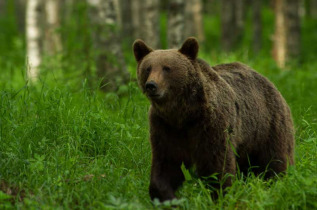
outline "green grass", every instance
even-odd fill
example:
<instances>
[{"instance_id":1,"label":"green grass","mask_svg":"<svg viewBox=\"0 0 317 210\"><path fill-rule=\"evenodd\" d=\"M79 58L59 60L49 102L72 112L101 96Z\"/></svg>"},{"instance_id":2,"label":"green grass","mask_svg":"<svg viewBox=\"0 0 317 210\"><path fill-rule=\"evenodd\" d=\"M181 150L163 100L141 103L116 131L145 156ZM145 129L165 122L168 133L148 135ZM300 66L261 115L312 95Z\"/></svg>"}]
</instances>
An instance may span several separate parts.
<instances>
[{"instance_id":1,"label":"green grass","mask_svg":"<svg viewBox=\"0 0 317 210\"><path fill-rule=\"evenodd\" d=\"M139 90L135 82L131 82L125 96L120 97L113 93L105 94L88 88L84 81L81 88L77 89L68 84L62 85L57 79L40 83L35 86L19 84L16 89L10 82L1 82L2 88L0 92L0 177L3 190L18 188L17 195L0 194L0 207L17 208L46 208L51 209L62 208L149 209L159 204L152 204L148 195L150 164L151 155L150 150L147 114L149 103ZM185 183L178 193L180 199L176 203L185 209L225 208L274 209L305 208L312 209L317 207L317 143L316 124L317 102L316 92L317 88L315 68L317 64L311 65L303 65L301 70L296 69L286 72L281 72L268 60L259 62L250 60L245 62L254 67L274 82L289 103L293 112L296 129L296 167L291 167L285 177L263 182L259 177L249 177L245 179L237 179L226 195L216 202L211 200L209 193L200 180L194 179ZM237 56L219 56L217 62L226 62L237 59ZM202 52L202 57L212 62ZM23 196L23 202L19 201Z\"/></svg>"},{"instance_id":2,"label":"green grass","mask_svg":"<svg viewBox=\"0 0 317 210\"><path fill-rule=\"evenodd\" d=\"M179 200L165 204L152 203L148 194L151 156L149 137L148 114L149 102L141 93L133 79L120 93L102 93L97 89L98 81L90 84L83 75L87 65L92 65L93 61L88 55L79 54L89 45L89 31L75 37L81 28L73 21L68 22L69 31L62 29L66 42L65 53L52 58L46 58L43 67L42 77L36 85L29 84L25 79L25 44L15 25L15 20L11 17L14 10L10 7L9 15L0 18L0 42L0 61L0 209L159 209L176 204L182 209L317 209L317 63L315 47L316 38L316 22L308 20L303 23L303 48L301 56L301 63L290 63L285 72L278 69L270 54L270 42L268 38L272 29L271 25L264 29L264 48L256 58L250 51L250 35L246 36L240 49L229 55L222 54L219 42L219 18L212 16L205 17L205 31L208 42L202 48L201 57L213 65L237 60L246 63L270 79L282 93L292 110L296 131L295 166L289 168L287 175L266 181L256 177L237 178L231 187L227 189L227 193L216 201L211 200L210 191L205 188L204 181L196 178L186 181L178 193ZM127 43L125 52L129 70L135 79L135 64L130 47L132 43ZM79 7L74 10L82 25L87 24L82 16L78 15L85 7ZM267 14L264 21L268 26L272 21L272 12L264 10ZM166 44L166 32L162 30L162 43ZM160 24L165 28L163 20Z\"/></svg>"}]
</instances>

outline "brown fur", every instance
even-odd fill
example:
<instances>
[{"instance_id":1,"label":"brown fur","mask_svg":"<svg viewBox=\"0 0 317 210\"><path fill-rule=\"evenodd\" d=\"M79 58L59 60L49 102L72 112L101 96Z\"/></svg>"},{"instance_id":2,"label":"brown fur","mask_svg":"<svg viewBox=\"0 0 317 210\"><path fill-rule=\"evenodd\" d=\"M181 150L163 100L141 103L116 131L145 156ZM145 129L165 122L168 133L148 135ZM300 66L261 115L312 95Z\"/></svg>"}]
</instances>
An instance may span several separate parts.
<instances>
[{"instance_id":1,"label":"brown fur","mask_svg":"<svg viewBox=\"0 0 317 210\"><path fill-rule=\"evenodd\" d=\"M199 176L208 176L217 172L220 182L226 173L235 175L238 166L241 172L247 173L250 167L256 166L253 171L257 174L265 172L266 177L270 177L276 173L284 172L289 164L294 164L294 137L293 124L289 107L275 86L265 78L242 63L234 63L219 65L211 67L201 59L197 59L198 44L195 38L188 38L180 50L153 50L140 40L136 40L133 47L138 66L137 70L139 85L143 92L147 95L151 102L149 114L150 124L150 137L152 152L152 162L150 188L151 199L158 198L162 201L175 198L175 192L185 179L180 167L183 162L187 168L195 166ZM222 187L231 186L231 177L224 179Z\"/></svg>"}]
</instances>

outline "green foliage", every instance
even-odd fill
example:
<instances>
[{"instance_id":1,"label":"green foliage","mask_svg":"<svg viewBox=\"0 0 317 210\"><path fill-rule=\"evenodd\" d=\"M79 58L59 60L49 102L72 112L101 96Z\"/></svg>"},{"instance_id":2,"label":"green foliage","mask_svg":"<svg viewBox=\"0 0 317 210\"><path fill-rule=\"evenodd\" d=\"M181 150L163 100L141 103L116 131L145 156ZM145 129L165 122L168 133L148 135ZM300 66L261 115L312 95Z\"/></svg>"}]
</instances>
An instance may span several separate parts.
<instances>
[{"instance_id":1,"label":"green foliage","mask_svg":"<svg viewBox=\"0 0 317 210\"><path fill-rule=\"evenodd\" d=\"M45 59L40 80L37 85L30 85L25 78L24 42L15 26L15 21L11 14L0 18L0 109L0 209L20 208L27 209L161 209L176 206L183 209L317 209L317 203L317 83L316 38L313 32L317 27L315 22L308 19L303 22L303 58L300 64L291 63L286 71L279 70L270 56L270 40L264 40L264 47L259 56L255 57L249 51L250 37L242 41L241 48L229 55L222 54L219 42L219 18L212 16L205 16L205 29L207 41L200 52L200 57L213 64L238 60L251 66L274 82L291 107L296 129L296 166L290 167L286 175L267 181L251 175L247 177L238 176L231 187L227 189L225 195L220 194L218 201L210 199L211 189L206 188L205 181L194 176L183 165L182 170L186 177L184 185L178 192L179 199L163 203L151 202L148 193L151 154L147 114L149 103L139 90L134 80L122 88L120 93L102 93L98 91L98 81L90 84L84 73L87 66L91 66L90 54L81 54L84 49L90 49L89 30L85 31L75 23L88 24L85 19L85 4L81 3L73 11L75 19L67 23L68 29L61 29L66 45L62 54L55 57ZM132 77L135 78L135 62L130 48L131 43L126 45L125 53ZM264 9L264 33L268 35L272 32L272 14ZM162 31L162 44L166 43L165 31Z\"/></svg>"}]
</instances>

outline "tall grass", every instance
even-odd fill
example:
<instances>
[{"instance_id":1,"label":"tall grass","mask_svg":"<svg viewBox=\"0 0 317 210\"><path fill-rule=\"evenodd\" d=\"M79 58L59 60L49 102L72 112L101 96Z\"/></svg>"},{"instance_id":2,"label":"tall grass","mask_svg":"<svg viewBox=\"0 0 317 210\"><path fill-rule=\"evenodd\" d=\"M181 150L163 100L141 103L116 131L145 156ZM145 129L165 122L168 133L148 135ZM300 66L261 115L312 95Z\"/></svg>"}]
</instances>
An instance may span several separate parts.
<instances>
[{"instance_id":1,"label":"tall grass","mask_svg":"<svg viewBox=\"0 0 317 210\"><path fill-rule=\"evenodd\" d=\"M288 65L288 72L278 69L269 54L269 41L265 40L264 51L258 56L254 57L247 46L248 39L243 41L243 46L234 53L227 55L221 53L219 44L213 44L212 40L203 47L200 56L212 65L239 60L249 65L273 81L291 107L296 129L296 147L295 152L296 165L290 168L285 176L266 181L258 177L237 177L232 187L228 188L226 194L215 201L210 198L210 190L205 187L204 181L194 177L186 181L177 194L180 199L162 204L150 201L148 191L151 155L147 114L149 103L139 90L135 81L131 80L122 93L101 93L98 89L98 84L89 85L82 73L78 69L82 70L83 62L92 62L75 56L71 53L80 51L71 42L67 47L67 56L62 55L44 60L42 79L35 85L28 84L25 75L24 42L14 26L14 20L9 18L10 14L0 17L0 27L8 31L0 31L0 48L0 209L31 209L35 208L46 209L141 209L164 208L176 204L182 209L317 209L317 70L316 51L311 43L317 41L312 31L316 23L308 20L304 22L302 63L295 63ZM208 16L205 21L207 34L215 40L220 35L214 28L219 27L219 20L214 16ZM135 79L135 65L130 48L125 51L130 70ZM272 18L272 14L265 18L268 23ZM270 28L265 28L265 33L270 33ZM74 30L66 36L72 37ZM70 26L77 27L72 21ZM85 8L78 7L79 12ZM165 37L161 42L166 43Z\"/></svg>"},{"instance_id":2,"label":"tall grass","mask_svg":"<svg viewBox=\"0 0 317 210\"><path fill-rule=\"evenodd\" d=\"M17 193L9 196L0 193L0 206L13 207L65 208L146 209L162 205L151 203L148 195L149 173L151 159L147 118L149 104L134 82L130 83L126 96L120 97L114 93L104 94L90 88L83 82L82 87L76 90L67 84L63 86L58 82L49 85L43 82L34 87L20 83L20 88L5 87L0 90L0 180L9 188L18 187ZM258 69L275 83L291 106L296 128L296 166L290 168L286 176L267 181L252 176L245 179L237 179L227 193L216 202L211 200L209 192L198 178L185 183L178 193L181 200L175 202L185 209L224 208L271 208L276 209L303 208L312 209L317 207L317 173L316 96L316 73L313 66L302 70L281 72L265 67L270 61L261 63L250 61ZM233 58L224 57L218 60L229 61ZM166 202L165 206L172 205Z\"/></svg>"}]
</instances>

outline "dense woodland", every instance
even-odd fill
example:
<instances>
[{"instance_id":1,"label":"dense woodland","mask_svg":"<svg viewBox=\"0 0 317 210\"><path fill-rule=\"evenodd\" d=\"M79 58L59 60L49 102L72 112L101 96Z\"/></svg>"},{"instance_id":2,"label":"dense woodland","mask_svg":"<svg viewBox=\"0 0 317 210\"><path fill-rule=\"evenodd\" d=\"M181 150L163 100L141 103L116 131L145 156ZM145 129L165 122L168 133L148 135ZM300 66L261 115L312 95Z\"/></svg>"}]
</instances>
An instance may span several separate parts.
<instances>
[{"instance_id":1,"label":"dense woodland","mask_svg":"<svg viewBox=\"0 0 317 210\"><path fill-rule=\"evenodd\" d=\"M0 0L0 209L22 208L67 209L141 209L162 208L177 205L181 209L317 209L317 26L317 0L138 0ZM271 180L264 180L251 174L246 177L237 176L235 182L225 195L220 192L218 201L210 199L210 189L205 187L204 180L199 179L185 169L186 182L177 194L180 199L162 204L149 201L148 188L151 156L147 115L149 103L137 87L136 76L136 64L132 51L132 45L135 39L141 39L154 49L179 48L185 39L191 36L196 37L200 44L199 56L212 65L237 61L245 63L271 80L284 96L292 111L296 132L296 165L288 170L287 175Z\"/></svg>"},{"instance_id":2,"label":"dense woodland","mask_svg":"<svg viewBox=\"0 0 317 210\"><path fill-rule=\"evenodd\" d=\"M305 52L313 52L312 46L303 46L303 19L316 20L316 0L278 0L274 1L248 0L235 1L231 0L188 0L172 0L168 1L150 0L143 1L139 0L132 1L122 0L30 0L6 0L1 3L0 7L3 20L7 22L3 35L10 33L10 36L2 36L2 41L12 46L13 40L19 40L23 46L27 70L27 76L30 81L41 78L41 71L51 67L42 60L61 58L57 61L63 66L81 61L80 67L75 72L81 71L84 78L89 78L89 82L94 83L99 79L103 90L117 90L120 85L126 84L129 79L128 63L130 58L126 53L136 38L140 38L154 48L177 48L188 36L196 36L201 43L202 49L207 53L230 53L238 50L246 52L253 57L265 55L271 57L275 60L278 67L284 68L288 62L299 62L306 58ZM209 22L204 16L212 17Z\"/></svg>"}]
</instances>

